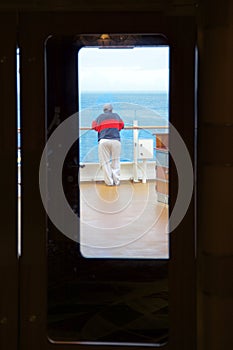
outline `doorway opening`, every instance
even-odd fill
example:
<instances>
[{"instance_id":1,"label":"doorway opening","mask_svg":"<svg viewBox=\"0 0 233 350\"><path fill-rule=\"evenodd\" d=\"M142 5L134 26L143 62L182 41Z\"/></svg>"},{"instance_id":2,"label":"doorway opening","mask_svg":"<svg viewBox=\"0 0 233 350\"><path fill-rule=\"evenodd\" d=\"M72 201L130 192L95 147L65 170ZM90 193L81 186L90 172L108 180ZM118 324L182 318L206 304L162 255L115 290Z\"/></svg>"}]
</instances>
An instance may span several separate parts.
<instances>
[{"instance_id":1,"label":"doorway opening","mask_svg":"<svg viewBox=\"0 0 233 350\"><path fill-rule=\"evenodd\" d=\"M132 258L167 259L169 255L168 219L169 207L169 162L168 158L169 112L169 45L161 46L146 46L114 47L110 46L90 47L83 47L79 50L78 57L79 124L79 157L81 166L79 172L80 204L80 249L83 256L87 258ZM116 137L114 125L108 123L108 118L114 118L116 114L123 120L124 127L120 132L120 140L121 148L119 169L113 169L113 159L108 163L100 164L99 144L107 138ZM105 180L106 173L119 171L120 186L108 186ZM104 113L103 107L106 103L111 104L113 109L111 114ZM99 124L94 131L91 124L97 120Z\"/></svg>"}]
</instances>

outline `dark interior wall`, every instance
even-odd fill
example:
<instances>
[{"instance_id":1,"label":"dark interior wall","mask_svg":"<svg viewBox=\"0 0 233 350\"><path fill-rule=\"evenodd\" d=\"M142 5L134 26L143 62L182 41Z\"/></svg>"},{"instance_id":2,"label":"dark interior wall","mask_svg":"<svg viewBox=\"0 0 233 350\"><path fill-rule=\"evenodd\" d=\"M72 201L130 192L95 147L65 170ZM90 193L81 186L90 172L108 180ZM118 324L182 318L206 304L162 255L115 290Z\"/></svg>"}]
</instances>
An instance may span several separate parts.
<instances>
[{"instance_id":1,"label":"dark interior wall","mask_svg":"<svg viewBox=\"0 0 233 350\"><path fill-rule=\"evenodd\" d=\"M16 85L15 78L15 57L16 35L16 20L10 15L4 15L0 12L0 40L1 44L0 53L0 116L1 124L0 157L1 161L0 184L1 199L0 204L1 230L0 228L0 269L1 281L0 316L0 347L8 341L10 348L15 348L17 344L17 339L14 335L17 333L18 313L18 267L17 250L16 221L17 216L15 194L17 187L15 175L16 173L16 164L15 160L16 152L16 102L15 89Z\"/></svg>"},{"instance_id":2,"label":"dark interior wall","mask_svg":"<svg viewBox=\"0 0 233 350\"><path fill-rule=\"evenodd\" d=\"M21 1L13 0L3 0L0 5L0 9L5 10L14 10L16 9L22 11L54 11L58 12L71 11L126 11L154 11L165 12L169 14L178 14L180 15L193 13L198 6L198 1L188 0L184 0L181 2L178 0L137 0L139 1L129 0L125 1L121 0L114 2L110 2L107 0L99 0L98 2L94 0L90 0L86 1L82 0L58 0L60 1L52 0L32 0L34 1L28 0Z\"/></svg>"},{"instance_id":3,"label":"dark interior wall","mask_svg":"<svg viewBox=\"0 0 233 350\"><path fill-rule=\"evenodd\" d=\"M199 98L198 149L199 160L198 175L198 267L199 271L198 306L198 321L200 340L199 349L227 349L233 347L233 337L229 326L232 322L233 306L233 281L231 276L233 271L232 212L232 203L233 187L231 183L233 176L233 146L232 142L233 136L233 48L233 1L204 1L199 20L199 37L198 41L199 53L199 77L198 94Z\"/></svg>"},{"instance_id":4,"label":"dark interior wall","mask_svg":"<svg viewBox=\"0 0 233 350\"><path fill-rule=\"evenodd\" d=\"M120 1L116 2L102 1L35 1L27 0L20 2L6 0L0 2L0 10L5 17L4 11L14 13L15 21L12 25L15 29L18 16L17 9L21 12L33 11L38 12L54 11L58 12L67 11L104 11L108 10L137 11L146 10L158 12L171 16L182 15L187 16L191 14L196 16L198 31L199 65L198 90L199 105L198 110L198 182L197 205L198 212L197 221L197 232L198 250L197 254L198 280L198 305L197 309L198 317L198 350L216 350L229 349L233 347L233 338L231 328L232 323L233 305L232 269L233 265L232 221L231 217L232 209L231 199L233 196L231 183L233 172L232 146L233 100L232 96L233 86L233 52L232 48L233 36L233 9L232 2L227 0L219 2L207 0L198 2L190 1L159 1ZM13 198L13 191L10 196L6 186L14 187L14 170L10 164L10 178L4 179L2 189L3 195L9 198ZM10 218L2 212L4 219L4 232L14 232ZM13 125L9 125L6 130L3 148L7 145L8 132ZM30 75L30 69L33 69L33 60L27 64L32 67L26 72ZM7 150L12 154L15 146ZM5 319L1 317L1 324L5 325ZM26 157L32 162L30 152ZM8 207L12 207L12 201L9 201ZM27 53L30 59L30 47ZM15 242L11 240L15 250ZM34 127L40 127L40 123ZM30 147L34 147L32 143Z\"/></svg>"}]
</instances>

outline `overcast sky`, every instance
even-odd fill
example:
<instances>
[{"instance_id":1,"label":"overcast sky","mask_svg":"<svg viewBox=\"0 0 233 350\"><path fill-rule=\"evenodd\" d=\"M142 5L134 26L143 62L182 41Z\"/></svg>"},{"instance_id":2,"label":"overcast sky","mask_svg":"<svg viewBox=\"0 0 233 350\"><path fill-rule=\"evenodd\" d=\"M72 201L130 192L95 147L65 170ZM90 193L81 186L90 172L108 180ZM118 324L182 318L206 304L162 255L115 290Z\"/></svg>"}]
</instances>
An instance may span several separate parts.
<instances>
[{"instance_id":1,"label":"overcast sky","mask_svg":"<svg viewBox=\"0 0 233 350\"><path fill-rule=\"evenodd\" d=\"M163 91L168 91L169 67L169 51L168 47L146 47L140 48L138 47L133 49L113 49L83 48L79 51L78 59L79 75L79 89L82 91Z\"/></svg>"}]
</instances>

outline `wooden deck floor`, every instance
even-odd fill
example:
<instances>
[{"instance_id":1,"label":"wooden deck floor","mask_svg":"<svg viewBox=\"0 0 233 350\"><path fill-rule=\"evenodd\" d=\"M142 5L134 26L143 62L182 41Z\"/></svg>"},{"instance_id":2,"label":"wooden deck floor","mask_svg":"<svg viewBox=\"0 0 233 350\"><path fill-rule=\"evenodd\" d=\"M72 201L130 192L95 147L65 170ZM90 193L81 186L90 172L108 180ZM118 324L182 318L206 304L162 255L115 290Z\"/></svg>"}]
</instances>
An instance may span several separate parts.
<instances>
[{"instance_id":1,"label":"wooden deck floor","mask_svg":"<svg viewBox=\"0 0 233 350\"><path fill-rule=\"evenodd\" d=\"M168 222L168 206L157 201L154 181L145 184L141 183L134 183L130 181L122 181L120 186L107 186L102 182L84 182L80 184L81 200L81 230L80 234L81 250L83 256L88 257L137 258L142 258L161 259L168 258L168 236L166 229Z\"/></svg>"}]
</instances>

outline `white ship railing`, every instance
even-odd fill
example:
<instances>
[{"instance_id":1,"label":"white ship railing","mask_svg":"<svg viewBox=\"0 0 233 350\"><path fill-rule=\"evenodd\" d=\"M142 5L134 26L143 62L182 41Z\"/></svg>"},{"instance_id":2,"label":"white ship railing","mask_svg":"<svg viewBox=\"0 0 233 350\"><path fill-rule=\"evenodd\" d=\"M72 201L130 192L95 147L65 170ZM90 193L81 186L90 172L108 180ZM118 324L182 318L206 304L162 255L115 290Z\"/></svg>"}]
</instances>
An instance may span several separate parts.
<instances>
[{"instance_id":1,"label":"white ship railing","mask_svg":"<svg viewBox=\"0 0 233 350\"><path fill-rule=\"evenodd\" d=\"M139 172L142 182L145 183L148 177L147 170L148 164L148 160L153 159L153 156L149 157L147 156L143 157L143 156L139 157L139 146L140 140L138 137L138 130L167 130L162 132L155 131L151 136L155 136L161 134L168 133L169 127L168 125L138 125L138 121L135 120L132 126L125 126L124 129L127 130L133 130L133 145L134 149L133 154L133 162L126 162L122 163L123 167L128 169L128 171L132 172L128 177L132 179L135 183L139 181ZM80 126L80 131L89 131L93 129L90 127ZM95 172L94 163L90 163L88 164L91 173ZM86 178L83 170L84 177L80 176L81 181ZM83 163L82 165L83 169L87 164ZM95 167L99 166L95 163ZM87 176L88 171L86 171ZM140 160L140 165L139 163Z\"/></svg>"}]
</instances>

